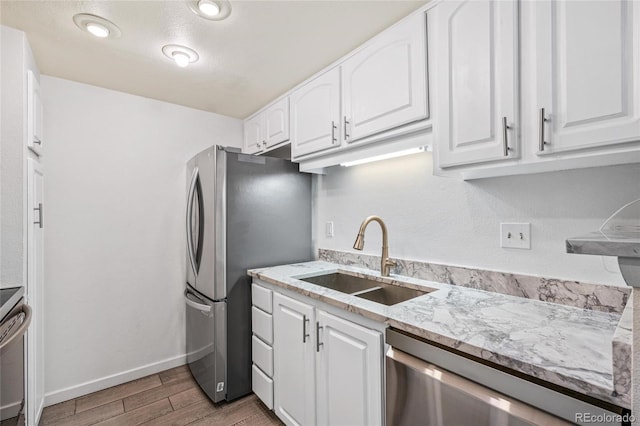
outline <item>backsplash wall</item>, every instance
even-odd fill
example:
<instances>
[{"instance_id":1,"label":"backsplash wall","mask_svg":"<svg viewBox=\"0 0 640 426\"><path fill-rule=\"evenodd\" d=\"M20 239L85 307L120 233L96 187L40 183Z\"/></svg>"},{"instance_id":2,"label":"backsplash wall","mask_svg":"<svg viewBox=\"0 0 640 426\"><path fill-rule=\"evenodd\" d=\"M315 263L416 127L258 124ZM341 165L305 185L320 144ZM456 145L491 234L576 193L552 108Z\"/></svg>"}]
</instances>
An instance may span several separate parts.
<instances>
[{"instance_id":1,"label":"backsplash wall","mask_svg":"<svg viewBox=\"0 0 640 426\"><path fill-rule=\"evenodd\" d=\"M368 215L377 214L385 220L389 231L390 257L419 260L427 262L542 276L600 284L625 285L614 258L572 255L565 252L565 238L595 230L622 205L640 197L640 165L627 165L468 181L432 176L432 154L427 153L348 168L334 167L325 175L318 175L314 182L314 246L318 248L355 252L352 247L360 223ZM503 249L499 245L499 228L501 222L531 222L532 250ZM380 227L373 222L366 231L364 254L379 255L381 246ZM334 238L326 237L326 221L334 221Z\"/></svg>"}]
</instances>

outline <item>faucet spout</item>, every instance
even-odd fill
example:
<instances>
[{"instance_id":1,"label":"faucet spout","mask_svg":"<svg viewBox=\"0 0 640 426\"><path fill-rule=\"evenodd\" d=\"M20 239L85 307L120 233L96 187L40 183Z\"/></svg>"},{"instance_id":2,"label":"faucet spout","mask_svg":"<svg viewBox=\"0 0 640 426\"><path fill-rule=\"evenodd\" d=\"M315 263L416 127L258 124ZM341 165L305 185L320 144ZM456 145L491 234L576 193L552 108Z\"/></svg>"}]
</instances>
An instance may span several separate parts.
<instances>
[{"instance_id":1,"label":"faucet spout","mask_svg":"<svg viewBox=\"0 0 640 426\"><path fill-rule=\"evenodd\" d=\"M378 222L382 231L382 243L381 266L381 276L389 276L390 272L390 268L397 265L396 262L389 258L388 241L388 236L386 224L384 222L379 216L372 215L368 217L361 223L353 248L357 250L362 250L364 247L364 236L367 226L373 221Z\"/></svg>"}]
</instances>

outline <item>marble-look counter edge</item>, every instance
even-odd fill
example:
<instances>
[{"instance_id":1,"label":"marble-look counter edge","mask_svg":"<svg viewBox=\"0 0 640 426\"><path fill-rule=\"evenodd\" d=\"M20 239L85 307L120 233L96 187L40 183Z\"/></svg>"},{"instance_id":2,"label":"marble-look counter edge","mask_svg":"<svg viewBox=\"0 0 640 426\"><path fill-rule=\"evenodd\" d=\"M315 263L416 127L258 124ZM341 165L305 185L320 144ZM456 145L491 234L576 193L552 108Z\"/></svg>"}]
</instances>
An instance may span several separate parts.
<instances>
[{"instance_id":1,"label":"marble-look counter edge","mask_svg":"<svg viewBox=\"0 0 640 426\"><path fill-rule=\"evenodd\" d=\"M552 371L548 366L524 362L508 355L490 351L480 345L428 330L414 324L398 315L397 305L393 309L342 293L318 287L298 280L293 276L301 276L300 271L288 276L275 273L273 268L262 268L249 271L250 276L272 284L366 317L445 345L530 375L609 402L626 407L630 406L630 398L623 386L614 388L612 376L610 384L607 380L598 384ZM344 270L364 275L376 274L375 272L356 267L320 262L308 262L308 272L316 271L325 273L331 270ZM447 284L434 283L402 276L399 282L442 289L453 288ZM468 291L475 292L480 290L457 288L456 291ZM616 377L621 377L620 373L612 375ZM531 301L535 303L544 303L546 302ZM299 264L290 266L303 266Z\"/></svg>"}]
</instances>

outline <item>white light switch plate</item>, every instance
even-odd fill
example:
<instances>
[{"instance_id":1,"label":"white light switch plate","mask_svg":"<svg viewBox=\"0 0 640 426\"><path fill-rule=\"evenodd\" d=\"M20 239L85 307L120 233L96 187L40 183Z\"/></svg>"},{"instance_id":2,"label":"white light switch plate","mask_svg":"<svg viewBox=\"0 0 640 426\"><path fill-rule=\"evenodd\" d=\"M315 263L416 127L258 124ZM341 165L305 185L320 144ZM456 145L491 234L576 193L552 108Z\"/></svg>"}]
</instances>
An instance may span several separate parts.
<instances>
[{"instance_id":1,"label":"white light switch plate","mask_svg":"<svg viewBox=\"0 0 640 426\"><path fill-rule=\"evenodd\" d=\"M531 249L531 228L530 223L500 223L500 244L502 248Z\"/></svg>"},{"instance_id":2,"label":"white light switch plate","mask_svg":"<svg viewBox=\"0 0 640 426\"><path fill-rule=\"evenodd\" d=\"M331 238L334 236L334 222L332 221L327 221L326 224L325 229L325 233L326 237Z\"/></svg>"}]
</instances>

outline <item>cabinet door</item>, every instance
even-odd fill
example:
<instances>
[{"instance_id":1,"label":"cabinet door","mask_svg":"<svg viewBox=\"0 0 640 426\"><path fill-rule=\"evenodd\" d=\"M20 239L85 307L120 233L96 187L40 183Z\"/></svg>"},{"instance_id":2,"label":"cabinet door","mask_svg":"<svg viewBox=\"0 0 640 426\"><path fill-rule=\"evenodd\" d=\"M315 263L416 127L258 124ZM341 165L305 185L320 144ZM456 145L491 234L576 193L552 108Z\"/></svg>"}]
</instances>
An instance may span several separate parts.
<instances>
[{"instance_id":1,"label":"cabinet door","mask_svg":"<svg viewBox=\"0 0 640 426\"><path fill-rule=\"evenodd\" d=\"M278 417L288 425L315 425L315 379L314 368L315 358L314 333L315 317L313 307L276 293L273 298L274 368L274 410Z\"/></svg>"},{"instance_id":2,"label":"cabinet door","mask_svg":"<svg viewBox=\"0 0 640 426\"><path fill-rule=\"evenodd\" d=\"M518 4L511 0L444 1L429 12L429 25L433 25L435 39L433 43L436 84L433 89L437 113L434 123L434 136L439 167L444 167L500 160L516 157L518 153L517 127L518 95L517 87L518 63Z\"/></svg>"},{"instance_id":3,"label":"cabinet door","mask_svg":"<svg viewBox=\"0 0 640 426\"><path fill-rule=\"evenodd\" d=\"M322 311L317 311L318 321L320 328L319 336L320 349L317 355L318 405L318 425L382 425L382 335L377 331L371 330Z\"/></svg>"},{"instance_id":4,"label":"cabinet door","mask_svg":"<svg viewBox=\"0 0 640 426\"><path fill-rule=\"evenodd\" d=\"M264 146L262 135L262 115L258 114L244 122L244 140L243 153L248 154L253 154L262 150Z\"/></svg>"},{"instance_id":5,"label":"cabinet door","mask_svg":"<svg viewBox=\"0 0 640 426\"><path fill-rule=\"evenodd\" d=\"M292 157L296 158L308 154L339 146L340 142L340 70L336 67L326 72L295 91L290 97L291 101L291 121Z\"/></svg>"},{"instance_id":6,"label":"cabinet door","mask_svg":"<svg viewBox=\"0 0 640 426\"><path fill-rule=\"evenodd\" d=\"M415 14L376 37L369 45L342 64L343 99L344 113L342 122L344 138L349 143L367 136L427 117L426 36L426 17L422 14Z\"/></svg>"},{"instance_id":7,"label":"cabinet door","mask_svg":"<svg viewBox=\"0 0 640 426\"><path fill-rule=\"evenodd\" d=\"M27 146L37 154L42 155L43 135L43 108L41 98L39 83L32 71L28 70L27 75Z\"/></svg>"},{"instance_id":8,"label":"cabinet door","mask_svg":"<svg viewBox=\"0 0 640 426\"><path fill-rule=\"evenodd\" d=\"M282 142L289 140L289 98L287 97L270 106L262 113L264 126L263 127L263 139L266 143L264 148L268 148Z\"/></svg>"},{"instance_id":9,"label":"cabinet door","mask_svg":"<svg viewBox=\"0 0 640 426\"><path fill-rule=\"evenodd\" d=\"M536 1L536 56L534 62L537 66L537 117L531 117L537 124L538 140L537 153L541 154L577 150L640 140L640 27L640 3L626 0L608 0L604 1ZM542 122L541 111L542 107L547 121Z\"/></svg>"},{"instance_id":10,"label":"cabinet door","mask_svg":"<svg viewBox=\"0 0 640 426\"><path fill-rule=\"evenodd\" d=\"M36 425L44 405L44 290L43 267L44 263L43 252L43 228L44 224L43 193L44 176L40 163L30 158L28 162L28 206L27 215L28 231L27 260L28 264L27 287L28 304L33 308L33 319L27 334L27 369L28 373L27 388L27 415Z\"/></svg>"}]
</instances>

